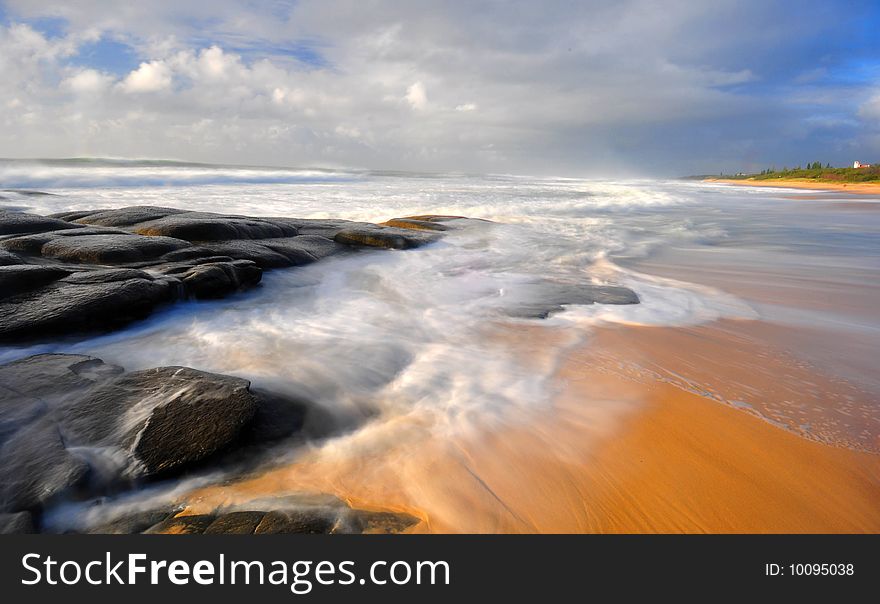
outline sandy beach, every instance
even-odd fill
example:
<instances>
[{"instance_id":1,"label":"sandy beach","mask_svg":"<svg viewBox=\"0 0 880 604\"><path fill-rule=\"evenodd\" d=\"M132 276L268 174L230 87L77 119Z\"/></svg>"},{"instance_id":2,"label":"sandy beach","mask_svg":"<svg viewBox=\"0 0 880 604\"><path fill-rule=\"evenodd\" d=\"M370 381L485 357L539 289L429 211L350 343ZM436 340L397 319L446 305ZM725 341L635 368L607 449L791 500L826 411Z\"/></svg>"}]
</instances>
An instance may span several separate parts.
<instances>
[{"instance_id":1,"label":"sandy beach","mask_svg":"<svg viewBox=\"0 0 880 604\"><path fill-rule=\"evenodd\" d=\"M790 188L823 191L832 191L866 195L880 194L880 182L868 182L864 183L850 182L830 182L826 181L818 182L810 180L790 179L757 180L751 179L735 179L709 178L702 182L722 183L734 185L764 187Z\"/></svg>"},{"instance_id":2,"label":"sandy beach","mask_svg":"<svg viewBox=\"0 0 880 604\"><path fill-rule=\"evenodd\" d=\"M421 438L418 422L399 430L412 437L390 449L379 448L344 464L330 451L316 451L299 462L237 484L197 491L188 498L190 514L202 513L220 506L299 489L330 492L359 507L404 511L424 519L415 532L727 532L877 532L880 528L880 455L812 441L745 409L689 391L689 384L671 378L685 361L707 364L712 371L727 365L712 338L731 343L729 326L711 326L692 330L616 328L599 331L589 347L574 352L559 372L565 384L551 409L535 414L532 423L506 426L452 442ZM810 380L825 394L839 386L780 360L765 376L756 376L747 385L766 388L776 371L795 372L794 379ZM718 382L741 383L750 379L736 371L737 361ZM738 354L766 357L767 350L757 346L745 351L740 341ZM617 411L610 415L592 403L613 400ZM644 368L667 365L667 377ZM803 402L786 399L794 408ZM535 339L530 333L519 344Z\"/></svg>"}]
</instances>

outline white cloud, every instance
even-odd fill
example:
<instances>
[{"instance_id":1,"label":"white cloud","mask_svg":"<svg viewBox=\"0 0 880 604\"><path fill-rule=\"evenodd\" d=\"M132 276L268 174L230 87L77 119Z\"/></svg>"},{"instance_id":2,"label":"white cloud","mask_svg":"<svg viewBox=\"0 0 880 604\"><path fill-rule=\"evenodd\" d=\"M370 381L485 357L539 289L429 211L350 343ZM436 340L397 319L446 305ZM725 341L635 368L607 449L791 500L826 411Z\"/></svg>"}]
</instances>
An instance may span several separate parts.
<instances>
[{"instance_id":1,"label":"white cloud","mask_svg":"<svg viewBox=\"0 0 880 604\"><path fill-rule=\"evenodd\" d=\"M139 67L128 74L128 75L120 84L122 90L127 93L146 93L162 91L170 88L172 81L171 70L165 62L161 61L142 62Z\"/></svg>"},{"instance_id":2,"label":"white cloud","mask_svg":"<svg viewBox=\"0 0 880 604\"><path fill-rule=\"evenodd\" d=\"M872 122L873 127L880 129L880 91L878 91L859 107L858 112L859 117L867 121Z\"/></svg>"},{"instance_id":3,"label":"white cloud","mask_svg":"<svg viewBox=\"0 0 880 604\"><path fill-rule=\"evenodd\" d=\"M400 3L389 0L301 0L296 3L218 0L209 4L174 0L109 5L103 1L5 0L8 27L0 26L0 155L94 154L179 157L210 161L289 164L336 163L368 167L542 171L600 170L617 164L667 168L674 162L698 162L724 154L726 145L736 157L772 152L785 131L807 130L815 103L792 103L800 89L774 97L772 78L762 79L764 63L780 64L801 53L791 49L830 27L817 2L783 19L759 0L720 0L709 7L705 3L604 0L554 5L515 0L509 5L437 2ZM126 74L107 74L110 68L76 54L99 35L131 45L140 65ZM880 103L874 98L855 109L847 91L830 91L826 107L845 107L852 122L877 125ZM64 35L48 37L15 19L49 17L68 20ZM757 79L763 81L761 95L750 96L740 89ZM792 152L798 160L803 155L804 133Z\"/></svg>"},{"instance_id":4,"label":"white cloud","mask_svg":"<svg viewBox=\"0 0 880 604\"><path fill-rule=\"evenodd\" d=\"M62 82L62 86L77 94L90 95L99 94L107 90L113 81L113 77L109 75L93 69L85 68L68 77Z\"/></svg>"},{"instance_id":5,"label":"white cloud","mask_svg":"<svg viewBox=\"0 0 880 604\"><path fill-rule=\"evenodd\" d=\"M428 101L424 84L420 81L414 83L407 88L407 92L405 98L412 108L419 111L423 110L427 107Z\"/></svg>"}]
</instances>

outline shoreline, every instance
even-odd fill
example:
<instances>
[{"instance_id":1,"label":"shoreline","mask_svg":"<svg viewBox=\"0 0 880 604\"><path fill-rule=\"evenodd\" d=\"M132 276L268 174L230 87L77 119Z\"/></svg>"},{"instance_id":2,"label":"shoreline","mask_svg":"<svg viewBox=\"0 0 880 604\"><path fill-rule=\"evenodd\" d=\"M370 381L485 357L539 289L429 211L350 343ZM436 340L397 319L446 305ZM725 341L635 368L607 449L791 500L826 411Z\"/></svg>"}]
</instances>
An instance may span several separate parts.
<instances>
[{"instance_id":1,"label":"shoreline","mask_svg":"<svg viewBox=\"0 0 880 604\"><path fill-rule=\"evenodd\" d=\"M701 181L702 182L760 187L804 189L808 190L840 192L854 194L880 194L880 182L869 182L865 183L851 182L818 182L806 180L789 179L767 180L708 178Z\"/></svg>"},{"instance_id":2,"label":"shoreline","mask_svg":"<svg viewBox=\"0 0 880 604\"><path fill-rule=\"evenodd\" d=\"M703 337L724 328L713 324L692 332L675 328L619 327L599 329L587 344L572 351L557 375L563 388L550 408L535 408L529 416L447 440L426 430L419 417L400 418L391 447L375 447L377 439L351 440L347 455L338 447L315 450L289 464L232 484L197 489L184 497L187 515L293 490L331 493L359 509L381 508L406 513L423 520L408 532L451 533L773 533L880 532L880 455L808 439L745 410L707 397L666 379L646 379L621 370L621 358L644 364L664 362L689 344L687 357L694 362L712 358L724 369L717 349L698 345ZM554 345L552 330L548 341L532 329L509 338L516 348ZM735 372L727 372L720 381L744 379ZM643 350L644 336L650 336L655 345ZM792 371L805 375L809 372L787 362ZM750 346L751 353L762 354L761 348ZM749 385L762 388L760 380Z\"/></svg>"}]
</instances>

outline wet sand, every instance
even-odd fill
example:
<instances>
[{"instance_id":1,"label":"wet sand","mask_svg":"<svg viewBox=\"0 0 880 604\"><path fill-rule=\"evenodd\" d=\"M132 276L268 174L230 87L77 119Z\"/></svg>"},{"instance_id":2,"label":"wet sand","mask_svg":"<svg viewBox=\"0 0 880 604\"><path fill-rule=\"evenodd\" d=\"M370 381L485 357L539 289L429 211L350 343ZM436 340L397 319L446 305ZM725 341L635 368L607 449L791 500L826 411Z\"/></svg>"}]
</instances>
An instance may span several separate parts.
<instances>
[{"instance_id":1,"label":"wet sand","mask_svg":"<svg viewBox=\"0 0 880 604\"><path fill-rule=\"evenodd\" d=\"M733 343L730 326L714 325L688 329L617 327L598 330L590 342L572 353L558 374L564 385L551 408L536 410L527 421L489 427L481 433L449 440L427 431L428 422L413 416L399 420L393 439L364 437L345 444L346 453L325 449L314 451L293 464L236 484L192 493L188 513L200 513L225 504L296 490L331 492L360 507L405 511L424 519L417 532L880 532L880 455L825 444L760 418L757 408L734 408L720 394L696 394L692 383L669 378L688 365L705 365L706 372L720 371L719 384L742 384L763 394L758 399L794 409L803 406L796 393L774 383L774 375L786 375L792 384L808 379L813 398L840 392L841 386L754 343L736 340L737 354L761 358L767 373L752 376L720 352ZM535 334L523 335L519 343L525 354ZM394 441L394 447L375 444Z\"/></svg>"},{"instance_id":2,"label":"wet sand","mask_svg":"<svg viewBox=\"0 0 880 604\"><path fill-rule=\"evenodd\" d=\"M818 182L810 180L787 179L762 180L710 178L702 182L708 182L747 186L788 188L805 189L821 191L834 191L858 194L880 194L880 182L868 182L864 183L854 182L830 182L826 181Z\"/></svg>"}]
</instances>

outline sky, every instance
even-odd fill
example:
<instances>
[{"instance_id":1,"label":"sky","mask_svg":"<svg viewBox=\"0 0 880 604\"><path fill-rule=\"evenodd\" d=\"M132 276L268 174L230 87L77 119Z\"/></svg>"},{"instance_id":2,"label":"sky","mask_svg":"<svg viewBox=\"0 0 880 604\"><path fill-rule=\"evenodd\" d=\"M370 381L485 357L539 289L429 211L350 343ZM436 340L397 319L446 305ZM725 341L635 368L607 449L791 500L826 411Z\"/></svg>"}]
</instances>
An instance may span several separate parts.
<instances>
[{"instance_id":1,"label":"sky","mask_svg":"<svg viewBox=\"0 0 880 604\"><path fill-rule=\"evenodd\" d=\"M817 161L838 165L880 160L880 2L733 0L428 1L358 0L201 0L101 1L0 0L0 157L106 157L159 158L238 164L593 176L673 176L779 168Z\"/></svg>"}]
</instances>

